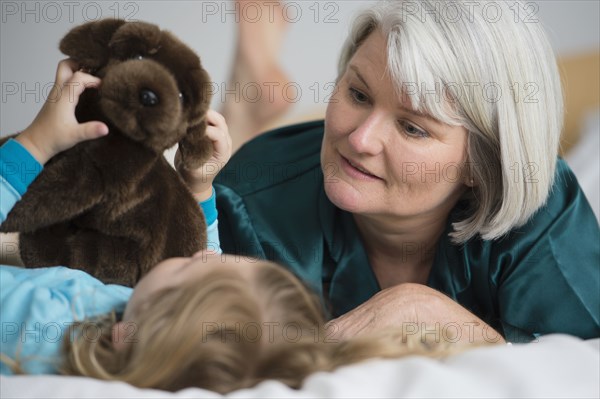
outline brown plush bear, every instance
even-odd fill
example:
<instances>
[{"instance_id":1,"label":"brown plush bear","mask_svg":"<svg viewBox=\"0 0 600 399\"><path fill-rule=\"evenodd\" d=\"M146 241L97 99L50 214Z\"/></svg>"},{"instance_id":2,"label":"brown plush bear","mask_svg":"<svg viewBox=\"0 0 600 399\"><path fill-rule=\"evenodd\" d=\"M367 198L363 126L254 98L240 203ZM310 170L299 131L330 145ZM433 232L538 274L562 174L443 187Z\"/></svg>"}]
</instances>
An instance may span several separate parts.
<instances>
[{"instance_id":1,"label":"brown plush bear","mask_svg":"<svg viewBox=\"0 0 600 399\"><path fill-rule=\"evenodd\" d=\"M0 228L4 232L20 232L20 255L27 267L63 265L84 270L105 282L133 285L158 262L169 257L192 255L206 246L206 224L201 209L180 177L162 156L165 150L179 143L182 162L187 168L196 168L211 156L212 146L205 134L206 124L205 116L209 106L208 75L194 52L170 33L148 23L109 19L88 23L74 28L61 41L60 50L79 63L81 69L102 79L99 90L88 89L82 94L76 110L78 121L101 120L109 126L110 133L103 138L81 143L53 158L12 210Z\"/></svg>"}]
</instances>

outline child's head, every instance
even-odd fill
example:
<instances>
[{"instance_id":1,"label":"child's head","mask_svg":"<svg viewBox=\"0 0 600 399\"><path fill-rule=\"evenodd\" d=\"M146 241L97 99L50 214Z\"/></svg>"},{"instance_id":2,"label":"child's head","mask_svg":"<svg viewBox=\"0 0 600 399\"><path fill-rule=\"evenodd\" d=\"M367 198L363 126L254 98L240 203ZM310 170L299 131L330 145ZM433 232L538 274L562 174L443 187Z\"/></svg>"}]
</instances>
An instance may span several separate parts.
<instances>
[{"instance_id":1,"label":"child's head","mask_svg":"<svg viewBox=\"0 0 600 399\"><path fill-rule=\"evenodd\" d=\"M306 376L315 371L329 371L339 366L375 357L399 357L406 354L430 353L417 342L403 340L399 331L386 331L378 335L337 342L326 335L323 308L317 296L308 291L292 273L273 263L230 256L206 256L200 254L192 258L175 258L162 262L138 283L123 316L123 321L89 322L77 326L66 349L64 373L110 380L121 380L141 388L155 388L174 391L188 387L198 387L222 393L253 386L264 380L274 379L298 389ZM85 333L87 327L103 330L100 339L87 339L98 335Z\"/></svg>"},{"instance_id":2,"label":"child's head","mask_svg":"<svg viewBox=\"0 0 600 399\"><path fill-rule=\"evenodd\" d=\"M160 263L138 283L123 316L123 320L106 329L101 340L88 340L82 333L69 349L67 365L68 372L106 379L124 380L136 386L175 390L191 386L197 386L221 392L252 385L272 375L267 365L269 358L280 356L280 352L290 343L299 346L323 341L324 317L322 307L317 297L308 291L296 277L280 266L267 262L236 257L199 254L192 258L173 258Z\"/></svg>"},{"instance_id":3,"label":"child's head","mask_svg":"<svg viewBox=\"0 0 600 399\"><path fill-rule=\"evenodd\" d=\"M313 294L309 292L295 276L280 266L270 262L255 259L223 254L219 255L201 252L189 258L173 258L165 260L154 267L149 274L142 278L136 286L123 315L123 322L134 322L147 308L149 303L155 303L160 296L158 292L167 292L175 287L179 293L185 286L196 296L203 290L208 290L206 282L221 278L229 283L219 287L219 293L207 292L206 297L199 297L198 301L207 306L211 312L218 307L227 308L231 303L235 304L242 298L258 306L263 316L280 316L267 314L281 308L286 309L298 302L301 309L308 308L315 313L312 318L320 317L318 321L322 321L321 307ZM232 291L229 295L223 294ZM276 298L278 303L273 302Z\"/></svg>"}]
</instances>

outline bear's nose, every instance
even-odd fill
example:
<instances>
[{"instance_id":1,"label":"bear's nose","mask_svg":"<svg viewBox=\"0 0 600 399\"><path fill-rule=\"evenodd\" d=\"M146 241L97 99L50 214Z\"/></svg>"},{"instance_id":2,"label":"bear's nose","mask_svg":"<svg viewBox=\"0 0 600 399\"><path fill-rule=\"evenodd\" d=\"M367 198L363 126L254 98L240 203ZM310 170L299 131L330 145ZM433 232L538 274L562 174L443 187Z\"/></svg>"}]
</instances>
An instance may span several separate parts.
<instances>
[{"instance_id":1,"label":"bear's nose","mask_svg":"<svg viewBox=\"0 0 600 399\"><path fill-rule=\"evenodd\" d=\"M157 95L152 91L148 89L142 89L140 92L140 101L143 106L154 106L158 104L159 103L159 99Z\"/></svg>"}]
</instances>

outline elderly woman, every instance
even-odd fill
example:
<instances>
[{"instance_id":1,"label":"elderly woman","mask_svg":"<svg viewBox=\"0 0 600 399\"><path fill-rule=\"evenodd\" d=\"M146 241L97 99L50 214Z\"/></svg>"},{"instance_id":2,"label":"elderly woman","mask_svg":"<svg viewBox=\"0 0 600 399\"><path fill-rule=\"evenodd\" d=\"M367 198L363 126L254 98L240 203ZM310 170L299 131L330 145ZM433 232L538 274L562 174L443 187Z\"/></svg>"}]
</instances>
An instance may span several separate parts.
<instances>
[{"instance_id":1,"label":"elderly woman","mask_svg":"<svg viewBox=\"0 0 600 399\"><path fill-rule=\"evenodd\" d=\"M222 250L282 262L320 294L336 319L330 323L332 335L352 336L389 325L401 326L407 334L431 335L449 341L529 341L545 333L569 333L583 338L600 337L599 226L573 174L557 154L563 118L562 94L555 58L539 23L515 22L515 5L497 1L482 10L463 2L395 1L380 3L358 16L342 50L336 89L328 106L325 121L286 127L261 136L242 147L216 180Z\"/></svg>"}]
</instances>

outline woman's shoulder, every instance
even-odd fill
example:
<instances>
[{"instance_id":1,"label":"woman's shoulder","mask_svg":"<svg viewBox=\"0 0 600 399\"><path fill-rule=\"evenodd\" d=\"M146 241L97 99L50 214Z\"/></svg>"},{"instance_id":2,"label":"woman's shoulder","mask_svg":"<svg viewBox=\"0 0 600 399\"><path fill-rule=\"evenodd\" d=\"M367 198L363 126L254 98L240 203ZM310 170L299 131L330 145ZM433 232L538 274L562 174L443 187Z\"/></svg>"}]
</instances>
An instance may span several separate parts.
<instances>
[{"instance_id":1,"label":"woman's shoulder","mask_svg":"<svg viewBox=\"0 0 600 399\"><path fill-rule=\"evenodd\" d=\"M577 207L580 212L585 214L589 213L593 217L593 211L574 173L569 166L563 159L559 158L556 167L554 183L550 191L546 204L534 215L532 219L544 215L552 217L556 217L566 212L573 211L573 207Z\"/></svg>"},{"instance_id":2,"label":"woman's shoulder","mask_svg":"<svg viewBox=\"0 0 600 399\"><path fill-rule=\"evenodd\" d=\"M528 251L541 241L551 240L564 243L570 242L574 243L578 242L584 243L591 239L597 243L599 228L598 222L588 201L573 172L564 160L558 158L554 182L545 204L540 207L525 224L512 230L506 235L498 239L489 241L481 240L474 240L481 246L488 246L502 252L503 250L517 248L523 251ZM530 183L535 185L535 179Z\"/></svg>"},{"instance_id":3,"label":"woman's shoulder","mask_svg":"<svg viewBox=\"0 0 600 399\"><path fill-rule=\"evenodd\" d=\"M314 172L314 170L320 168L320 153L324 122L320 120L282 127L265 133L250 141L239 149L215 179L216 184L233 190L241 195L262 190L282 183L286 181L292 181L305 174Z\"/></svg>"},{"instance_id":4,"label":"woman's shoulder","mask_svg":"<svg viewBox=\"0 0 600 399\"><path fill-rule=\"evenodd\" d=\"M598 222L588 201L573 172L564 160L558 158L555 174L554 182L545 204L539 208L523 226L515 228L504 238L497 241L496 246L501 247L505 244L511 244L526 250L530 249L540 242L548 242L552 245L560 245L586 246L597 251L599 228ZM588 248L583 248L584 252Z\"/></svg>"},{"instance_id":5,"label":"woman's shoulder","mask_svg":"<svg viewBox=\"0 0 600 399\"><path fill-rule=\"evenodd\" d=\"M500 287L505 283L536 276L540 280L548 280L549 287L565 281L578 286L582 280L591 281L586 275L596 270L600 261L600 253L598 243L600 232L598 222L574 174L563 160L559 159L556 167L554 184L545 204L537 210L525 224L514 228L503 236L493 240L484 240L480 236L474 237L462 245L455 245L445 238L441 243L445 256L452 259L457 266L457 273L462 276L460 270L468 269L471 277L486 280L494 287ZM452 218L448 224L446 233L452 231Z\"/></svg>"},{"instance_id":6,"label":"woman's shoulder","mask_svg":"<svg viewBox=\"0 0 600 399\"><path fill-rule=\"evenodd\" d=\"M597 310L600 305L598 300L600 251L598 244L600 233L598 222L573 173L564 161L558 160L554 184L546 203L525 224L494 240L484 240L480 237L474 237L462 245L455 245L446 240L441 242L443 255L433 273L435 285L454 298L460 299L482 317L492 319L494 327L501 328L507 337L518 340L525 336L531 339L536 336L556 332L566 333L586 338L597 336L600 326Z\"/></svg>"}]
</instances>

